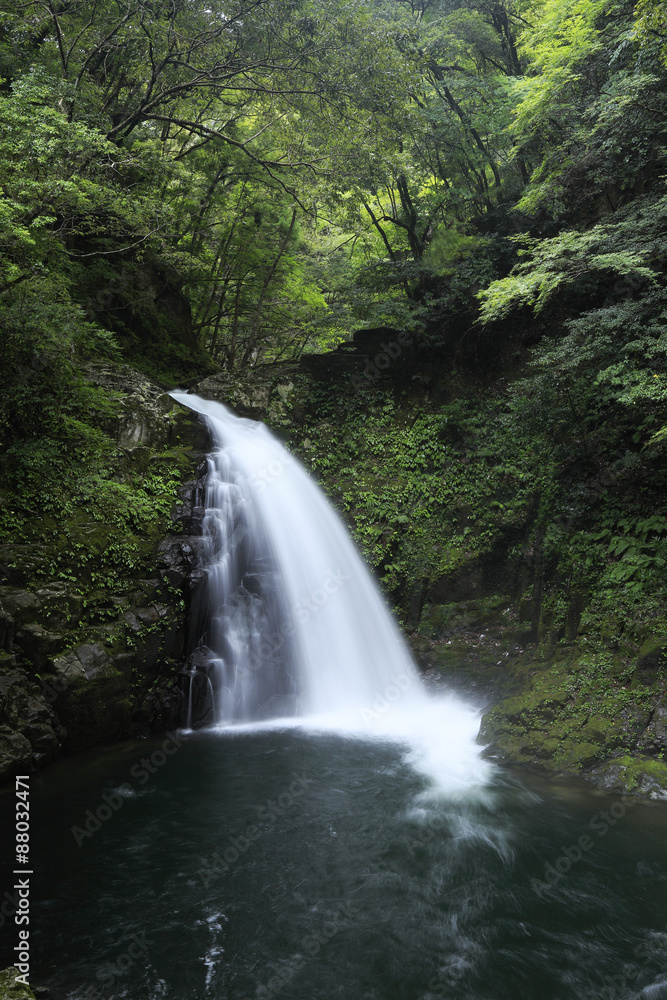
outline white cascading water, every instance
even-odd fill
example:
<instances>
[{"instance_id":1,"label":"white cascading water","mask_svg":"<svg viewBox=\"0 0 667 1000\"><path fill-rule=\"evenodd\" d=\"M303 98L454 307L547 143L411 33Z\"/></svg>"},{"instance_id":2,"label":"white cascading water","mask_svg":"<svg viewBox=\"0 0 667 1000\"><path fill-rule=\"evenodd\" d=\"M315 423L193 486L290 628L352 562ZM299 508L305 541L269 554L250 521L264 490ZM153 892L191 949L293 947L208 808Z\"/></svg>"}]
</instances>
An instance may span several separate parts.
<instances>
[{"instance_id":1,"label":"white cascading water","mask_svg":"<svg viewBox=\"0 0 667 1000\"><path fill-rule=\"evenodd\" d=\"M214 722L216 726L299 725L398 740L408 745L408 761L449 793L487 783L491 765L481 758L476 740L480 714L454 696L427 694L402 635L339 516L299 462L260 423L235 416L222 405L185 392L173 392L174 399L205 416L216 450L209 455L204 531L207 578L206 639L214 684Z\"/></svg>"}]
</instances>

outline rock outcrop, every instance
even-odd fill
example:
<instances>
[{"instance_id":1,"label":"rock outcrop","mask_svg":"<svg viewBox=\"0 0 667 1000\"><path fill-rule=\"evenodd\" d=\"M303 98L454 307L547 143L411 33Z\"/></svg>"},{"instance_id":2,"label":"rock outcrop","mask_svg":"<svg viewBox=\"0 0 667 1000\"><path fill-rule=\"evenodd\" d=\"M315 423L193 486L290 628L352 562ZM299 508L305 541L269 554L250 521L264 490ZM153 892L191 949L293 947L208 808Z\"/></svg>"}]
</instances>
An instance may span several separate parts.
<instances>
[{"instance_id":1,"label":"rock outcrop","mask_svg":"<svg viewBox=\"0 0 667 1000\"><path fill-rule=\"evenodd\" d=\"M187 623L194 553L200 528L207 433L197 416L175 402L164 390L128 367L93 365L84 374L91 384L103 388L113 402L99 419L100 429L116 442L111 479L122 488L149 477L160 508L172 508L169 516L145 514L124 551L109 527L77 512L48 527L35 523L35 541L0 544L0 778L48 762L63 750L70 752L179 724L182 714L182 665L189 655Z\"/></svg>"}]
</instances>

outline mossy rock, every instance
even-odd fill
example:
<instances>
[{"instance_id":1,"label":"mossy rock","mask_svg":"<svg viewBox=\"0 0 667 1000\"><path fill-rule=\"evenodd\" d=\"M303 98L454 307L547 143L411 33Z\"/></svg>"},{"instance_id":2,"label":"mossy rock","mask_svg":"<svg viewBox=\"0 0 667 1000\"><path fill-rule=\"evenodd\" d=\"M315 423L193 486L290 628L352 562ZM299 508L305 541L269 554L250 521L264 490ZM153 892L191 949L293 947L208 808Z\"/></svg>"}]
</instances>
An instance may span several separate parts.
<instances>
[{"instance_id":1,"label":"mossy rock","mask_svg":"<svg viewBox=\"0 0 667 1000\"><path fill-rule=\"evenodd\" d=\"M562 710L569 698L567 675L559 670L539 672L534 678L531 686L522 692L503 701L484 717L483 723L485 727L492 727L503 721L530 727L552 721Z\"/></svg>"},{"instance_id":2,"label":"mossy rock","mask_svg":"<svg viewBox=\"0 0 667 1000\"><path fill-rule=\"evenodd\" d=\"M133 708L130 683L121 671L108 664L90 680L82 676L74 678L68 677L68 687L57 699L55 705L60 720L68 733L67 750L72 751L112 743L132 735L131 717Z\"/></svg>"},{"instance_id":3,"label":"mossy rock","mask_svg":"<svg viewBox=\"0 0 667 1000\"><path fill-rule=\"evenodd\" d=\"M639 706L618 702L615 691L599 691L597 698L578 697L573 687L576 671L570 672L567 664L559 664L549 669L540 670L528 680L530 686L519 693L503 700L483 717L479 741L489 743L489 752L508 760L534 765L550 771L580 771L622 750L631 748L648 720L648 713Z\"/></svg>"},{"instance_id":4,"label":"mossy rock","mask_svg":"<svg viewBox=\"0 0 667 1000\"><path fill-rule=\"evenodd\" d=\"M636 676L639 681L653 681L661 668L667 667L667 638L663 636L651 638L644 642L639 651L636 668Z\"/></svg>"},{"instance_id":5,"label":"mossy rock","mask_svg":"<svg viewBox=\"0 0 667 1000\"><path fill-rule=\"evenodd\" d=\"M602 751L599 744L579 739L565 739L555 740L556 747L546 760L541 762L547 769L558 772L569 771L577 772L599 760Z\"/></svg>"},{"instance_id":6,"label":"mossy rock","mask_svg":"<svg viewBox=\"0 0 667 1000\"><path fill-rule=\"evenodd\" d=\"M650 720L638 739L637 749L647 754L658 755L667 757L667 699L663 698L655 707L651 715Z\"/></svg>"},{"instance_id":7,"label":"mossy rock","mask_svg":"<svg viewBox=\"0 0 667 1000\"><path fill-rule=\"evenodd\" d=\"M608 792L627 793L640 795L659 800L667 800L667 762L646 757L626 754L612 760L606 761L587 772L584 776L598 787Z\"/></svg>"},{"instance_id":8,"label":"mossy rock","mask_svg":"<svg viewBox=\"0 0 667 1000\"><path fill-rule=\"evenodd\" d=\"M567 772L578 772L599 760L604 754L604 749L599 743L587 740L580 734L565 733L556 726L546 728L515 725L489 720L488 716L484 718L479 742L490 741L485 751L486 755L556 773Z\"/></svg>"},{"instance_id":9,"label":"mossy rock","mask_svg":"<svg viewBox=\"0 0 667 1000\"><path fill-rule=\"evenodd\" d=\"M18 971L14 968L7 968L0 971L0 1000L35 1000L35 995L30 988L17 981Z\"/></svg>"}]
</instances>

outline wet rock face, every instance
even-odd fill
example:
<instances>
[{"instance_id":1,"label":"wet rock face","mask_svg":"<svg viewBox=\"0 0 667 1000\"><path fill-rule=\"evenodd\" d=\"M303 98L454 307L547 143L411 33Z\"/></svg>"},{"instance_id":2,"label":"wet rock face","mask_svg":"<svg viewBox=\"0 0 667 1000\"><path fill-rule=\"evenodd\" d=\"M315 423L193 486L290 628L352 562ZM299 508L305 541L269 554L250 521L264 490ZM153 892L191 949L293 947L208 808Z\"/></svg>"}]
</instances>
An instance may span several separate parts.
<instances>
[{"instance_id":1,"label":"wet rock face","mask_svg":"<svg viewBox=\"0 0 667 1000\"><path fill-rule=\"evenodd\" d=\"M638 741L637 748L643 753L656 756L667 756L667 699L662 698L655 708L649 722Z\"/></svg>"},{"instance_id":2,"label":"wet rock face","mask_svg":"<svg viewBox=\"0 0 667 1000\"><path fill-rule=\"evenodd\" d=\"M138 448L146 447L155 452L174 443L184 433L188 444L193 450L205 452L209 446L208 436L204 424L183 407L177 406L166 391L129 366L95 363L88 366L87 378L90 383L118 395L118 404L114 409L113 415L106 418L105 430L115 437L120 447L131 452Z\"/></svg>"},{"instance_id":3,"label":"wet rock face","mask_svg":"<svg viewBox=\"0 0 667 1000\"><path fill-rule=\"evenodd\" d=\"M614 760L606 761L588 772L585 777L605 792L640 795L654 800L667 801L667 762L643 756L624 755Z\"/></svg>"},{"instance_id":4,"label":"wet rock face","mask_svg":"<svg viewBox=\"0 0 667 1000\"><path fill-rule=\"evenodd\" d=\"M183 689L187 702L187 725L197 729L214 721L213 689L209 676L210 667L215 654L206 646L200 645L190 654L182 676Z\"/></svg>"},{"instance_id":5,"label":"wet rock face","mask_svg":"<svg viewBox=\"0 0 667 1000\"><path fill-rule=\"evenodd\" d=\"M62 728L52 709L41 695L40 689L23 670L10 670L0 676L0 777L6 777L17 768L29 768L35 763L46 763L56 755L61 745Z\"/></svg>"},{"instance_id":6,"label":"wet rock face","mask_svg":"<svg viewBox=\"0 0 667 1000\"><path fill-rule=\"evenodd\" d=\"M88 379L108 392L113 404L100 421L117 443L115 479L118 483L133 482L128 474L137 469L151 471L157 459L161 470L172 468L181 481L170 518L165 519L162 537L151 528L138 542L142 555L109 585L95 565L95 551L103 553L108 526L80 518L80 533L74 535L88 573L59 570L61 553L73 540L59 535L55 520L48 541L0 544L0 780L53 759L59 752L78 750L173 727L182 721L184 710L180 671L191 650L186 626L192 591L198 584L197 555L203 510L205 455L210 446L207 431L195 414L176 403L164 390L130 368L110 365L90 366Z\"/></svg>"},{"instance_id":7,"label":"wet rock face","mask_svg":"<svg viewBox=\"0 0 667 1000\"><path fill-rule=\"evenodd\" d=\"M11 653L13 642L15 627L15 622L11 614L3 608L0 612L0 650L7 653Z\"/></svg>"},{"instance_id":8,"label":"wet rock face","mask_svg":"<svg viewBox=\"0 0 667 1000\"><path fill-rule=\"evenodd\" d=\"M10 726L0 725L0 778L7 779L19 771L26 771L33 766L33 752L31 743L27 738Z\"/></svg>"},{"instance_id":9,"label":"wet rock face","mask_svg":"<svg viewBox=\"0 0 667 1000\"><path fill-rule=\"evenodd\" d=\"M574 658L557 662L532 663L518 692L497 702L483 718L479 740L487 745L487 753L494 758L523 764L553 773L576 773L605 791L667 800L667 701L663 696L653 708L647 705L645 687L635 695L626 691L624 707L619 706L618 692L607 679L607 685L584 697L577 697L574 685L581 667L581 662Z\"/></svg>"},{"instance_id":10,"label":"wet rock face","mask_svg":"<svg viewBox=\"0 0 667 1000\"><path fill-rule=\"evenodd\" d=\"M175 530L186 535L197 536L201 535L201 527L205 512L205 484L204 479L206 472L205 468L201 468L199 477L184 483L179 492L181 502L173 505L171 517Z\"/></svg>"}]
</instances>

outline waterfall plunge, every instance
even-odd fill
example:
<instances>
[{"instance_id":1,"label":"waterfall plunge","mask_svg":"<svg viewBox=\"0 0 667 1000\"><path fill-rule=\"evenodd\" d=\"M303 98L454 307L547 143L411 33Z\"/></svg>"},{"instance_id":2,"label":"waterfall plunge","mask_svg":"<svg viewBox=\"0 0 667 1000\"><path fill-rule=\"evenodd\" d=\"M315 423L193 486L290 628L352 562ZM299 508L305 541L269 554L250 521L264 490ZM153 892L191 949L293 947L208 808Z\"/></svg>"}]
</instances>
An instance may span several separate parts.
<instances>
[{"instance_id":1,"label":"waterfall plunge","mask_svg":"<svg viewBox=\"0 0 667 1000\"><path fill-rule=\"evenodd\" d=\"M218 727L297 725L334 730L355 735L396 739L409 745L408 761L449 792L486 782L490 768L475 742L480 715L452 695L428 696L400 631L341 520L307 472L261 423L236 417L222 405L188 393L174 392L172 398L205 416L216 448L209 457L204 530L207 583L203 616L214 690L215 722Z\"/></svg>"}]
</instances>

